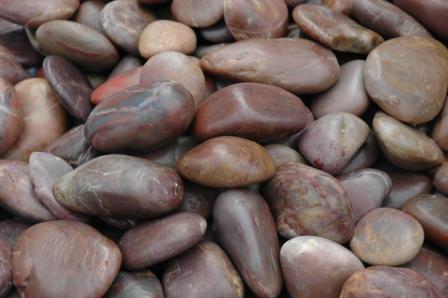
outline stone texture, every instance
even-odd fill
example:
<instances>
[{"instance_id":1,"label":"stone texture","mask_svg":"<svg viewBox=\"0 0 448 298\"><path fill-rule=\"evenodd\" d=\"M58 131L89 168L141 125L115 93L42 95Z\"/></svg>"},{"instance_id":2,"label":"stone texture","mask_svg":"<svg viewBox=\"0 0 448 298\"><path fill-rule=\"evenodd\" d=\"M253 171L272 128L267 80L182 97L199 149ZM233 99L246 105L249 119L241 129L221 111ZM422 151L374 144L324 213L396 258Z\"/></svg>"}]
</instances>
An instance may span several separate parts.
<instances>
[{"instance_id":1,"label":"stone texture","mask_svg":"<svg viewBox=\"0 0 448 298\"><path fill-rule=\"evenodd\" d=\"M274 161L274 162L278 168L279 167L285 164L290 163L301 163L306 164L306 160L295 150L287 146L279 144L273 144L265 146L265 148L268 152Z\"/></svg>"},{"instance_id":2,"label":"stone texture","mask_svg":"<svg viewBox=\"0 0 448 298\"><path fill-rule=\"evenodd\" d=\"M149 298L164 298L162 287L160 282L157 277L150 271L139 271L137 272L119 272L116 278L106 294L103 298L140 298L144 297Z\"/></svg>"},{"instance_id":3,"label":"stone texture","mask_svg":"<svg viewBox=\"0 0 448 298\"><path fill-rule=\"evenodd\" d=\"M24 69L19 63L15 61L15 58L11 51L4 46L0 45L0 77L12 84L16 84L19 82L29 78L29 76Z\"/></svg>"},{"instance_id":4,"label":"stone texture","mask_svg":"<svg viewBox=\"0 0 448 298\"><path fill-rule=\"evenodd\" d=\"M22 104L18 95L12 84L0 77L0 129L0 155L4 155L17 141L21 134L24 124L22 106Z\"/></svg>"},{"instance_id":5,"label":"stone texture","mask_svg":"<svg viewBox=\"0 0 448 298\"><path fill-rule=\"evenodd\" d=\"M197 27L201 28L210 26L216 23L223 17L224 9L223 4L225 0L172 0L171 11L174 17L181 22L191 27Z\"/></svg>"},{"instance_id":6,"label":"stone texture","mask_svg":"<svg viewBox=\"0 0 448 298\"><path fill-rule=\"evenodd\" d=\"M441 167L439 167L433 177L433 183L436 189L440 192L444 194L448 194L448 163L444 163Z\"/></svg>"},{"instance_id":7,"label":"stone texture","mask_svg":"<svg viewBox=\"0 0 448 298\"><path fill-rule=\"evenodd\" d=\"M86 1L81 4L74 17L74 20L79 23L90 27L102 33L101 21L100 23L101 12L105 5L105 3L98 1Z\"/></svg>"}]
</instances>

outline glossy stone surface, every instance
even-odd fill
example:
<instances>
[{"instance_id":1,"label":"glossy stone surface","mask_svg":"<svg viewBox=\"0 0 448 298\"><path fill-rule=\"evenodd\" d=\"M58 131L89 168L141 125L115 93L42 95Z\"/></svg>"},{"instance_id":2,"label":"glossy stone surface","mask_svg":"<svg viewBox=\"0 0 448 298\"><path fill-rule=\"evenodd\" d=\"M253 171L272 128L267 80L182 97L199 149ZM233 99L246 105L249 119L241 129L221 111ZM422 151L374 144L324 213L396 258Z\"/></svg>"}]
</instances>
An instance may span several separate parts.
<instances>
[{"instance_id":1,"label":"glossy stone surface","mask_svg":"<svg viewBox=\"0 0 448 298\"><path fill-rule=\"evenodd\" d=\"M14 248L15 244L17 240L24 231L30 227L30 224L21 221L9 219L7 219L0 222L0 240L7 244L11 249Z\"/></svg>"},{"instance_id":2,"label":"glossy stone surface","mask_svg":"<svg viewBox=\"0 0 448 298\"><path fill-rule=\"evenodd\" d=\"M380 146L382 153L389 162L398 167L409 170L426 170L442 164L444 160L443 153L433 140L418 130L406 125L395 119L381 112L377 112L373 120L373 128Z\"/></svg>"},{"instance_id":3,"label":"glossy stone surface","mask_svg":"<svg viewBox=\"0 0 448 298\"><path fill-rule=\"evenodd\" d=\"M353 60L341 66L341 76L336 84L326 91L316 96L311 102L311 109L315 117L319 118L327 114L338 112L344 112L353 114L360 117L367 109L369 105L369 99L364 87L363 76L365 61L361 60Z\"/></svg>"},{"instance_id":4,"label":"glossy stone surface","mask_svg":"<svg viewBox=\"0 0 448 298\"><path fill-rule=\"evenodd\" d=\"M368 94L383 110L398 120L412 124L421 124L432 120L441 110L446 97L448 85L448 50L439 42L429 37L415 36L408 36L387 41L379 46L369 54L366 61L364 73L364 83Z\"/></svg>"},{"instance_id":5,"label":"glossy stone surface","mask_svg":"<svg viewBox=\"0 0 448 298\"><path fill-rule=\"evenodd\" d=\"M55 183L63 176L73 170L71 166L66 162L64 160L49 153L39 152L35 152L31 154L29 161L29 173L31 181L34 186L34 192L42 204L43 204L50 210L53 215L59 219L86 221L86 217L71 211L60 204L55 198L52 190Z\"/></svg>"},{"instance_id":6,"label":"glossy stone surface","mask_svg":"<svg viewBox=\"0 0 448 298\"><path fill-rule=\"evenodd\" d=\"M171 11L174 17L181 22L191 27L197 27L201 28L210 26L218 22L223 16L223 6L224 0L172 0Z\"/></svg>"},{"instance_id":7,"label":"glossy stone surface","mask_svg":"<svg viewBox=\"0 0 448 298\"><path fill-rule=\"evenodd\" d=\"M419 221L423 227L425 234L425 239L426 239L443 248L448 249L448 198L441 195L428 195L420 195L408 201L403 207L403 211L406 212Z\"/></svg>"},{"instance_id":8,"label":"glossy stone surface","mask_svg":"<svg viewBox=\"0 0 448 298\"><path fill-rule=\"evenodd\" d=\"M0 240L0 297L5 297L12 287L13 286L11 268L12 270L12 259L11 261L12 249L4 242Z\"/></svg>"},{"instance_id":9,"label":"glossy stone surface","mask_svg":"<svg viewBox=\"0 0 448 298\"><path fill-rule=\"evenodd\" d=\"M304 158L295 150L287 146L279 144L272 144L270 145L265 146L265 148L268 152L274 161L274 162L278 168L279 167L285 164L290 163L301 163L306 164L306 162Z\"/></svg>"},{"instance_id":10,"label":"glossy stone surface","mask_svg":"<svg viewBox=\"0 0 448 298\"><path fill-rule=\"evenodd\" d=\"M0 0L0 17L7 19L12 22L17 23L32 28L36 28L40 25L53 20L70 18L75 12L79 6L79 0L47 0L43 1L27 0L23 0L19 2L14 0Z\"/></svg>"},{"instance_id":11,"label":"glossy stone surface","mask_svg":"<svg viewBox=\"0 0 448 298\"><path fill-rule=\"evenodd\" d=\"M331 174L336 174L343 170L348 163L365 141L369 134L369 127L363 120L352 114L346 113L332 113L324 116L311 123L304 132L299 141L298 146L300 153L315 167Z\"/></svg>"},{"instance_id":12,"label":"glossy stone surface","mask_svg":"<svg viewBox=\"0 0 448 298\"><path fill-rule=\"evenodd\" d=\"M13 277L15 285L22 297L46 298L51 297L102 297L112 283L119 270L121 262L121 254L116 244L88 225L73 221L53 221L35 225L24 232L17 242L13 254Z\"/></svg>"},{"instance_id":13,"label":"glossy stone surface","mask_svg":"<svg viewBox=\"0 0 448 298\"><path fill-rule=\"evenodd\" d=\"M201 67L210 74L233 80L271 84L295 93L316 93L326 90L339 79L340 69L335 56L331 51L311 41L300 39L257 39L241 41L225 46L207 55L201 59Z\"/></svg>"},{"instance_id":14,"label":"glossy stone surface","mask_svg":"<svg viewBox=\"0 0 448 298\"><path fill-rule=\"evenodd\" d=\"M448 194L448 163L444 163L441 167L438 168L433 178L433 183L436 189L440 192L446 194Z\"/></svg>"},{"instance_id":15,"label":"glossy stone surface","mask_svg":"<svg viewBox=\"0 0 448 298\"><path fill-rule=\"evenodd\" d=\"M183 200L181 205L177 211L184 212L190 212L198 214L207 219L211 216L212 210L215 200L219 194L219 190L212 188L206 187L191 183L185 183L185 187Z\"/></svg>"},{"instance_id":16,"label":"glossy stone surface","mask_svg":"<svg viewBox=\"0 0 448 298\"><path fill-rule=\"evenodd\" d=\"M138 44L138 48L141 55L145 58L149 58L160 52L169 51L177 51L186 54L190 54L194 52L196 48L197 40L195 33L191 28L181 23L168 20L156 20L147 26L142 32Z\"/></svg>"},{"instance_id":17,"label":"glossy stone surface","mask_svg":"<svg viewBox=\"0 0 448 298\"><path fill-rule=\"evenodd\" d=\"M227 136L210 139L195 147L186 153L177 163L177 169L181 175L194 182L206 186L228 188L241 187L265 181L274 175L276 167L272 159L264 148L254 142L242 138Z\"/></svg>"},{"instance_id":18,"label":"glossy stone surface","mask_svg":"<svg viewBox=\"0 0 448 298\"><path fill-rule=\"evenodd\" d=\"M21 65L15 61L15 57L13 55L10 50L0 45L0 77L1 77L12 84L15 84L19 82L28 78L29 76Z\"/></svg>"},{"instance_id":19,"label":"glossy stone surface","mask_svg":"<svg viewBox=\"0 0 448 298\"><path fill-rule=\"evenodd\" d=\"M85 135L95 150L106 152L118 152L133 151L142 152L168 143L185 132L193 119L195 110L195 103L189 92L178 82L161 82L140 84L129 88L113 96L97 105L91 113L86 122Z\"/></svg>"},{"instance_id":20,"label":"glossy stone surface","mask_svg":"<svg viewBox=\"0 0 448 298\"><path fill-rule=\"evenodd\" d=\"M415 35L422 36L431 36L429 32L417 21L411 16L396 6L389 2L384 0L357 0L353 2L351 11L356 20L361 24L381 34L383 37L388 39L401 36L411 36Z\"/></svg>"},{"instance_id":21,"label":"glossy stone surface","mask_svg":"<svg viewBox=\"0 0 448 298\"><path fill-rule=\"evenodd\" d=\"M157 277L150 271L140 271L138 272L119 272L116 278L113 283L104 297L107 298L140 298L144 297L149 298L164 298L162 287L160 282Z\"/></svg>"},{"instance_id":22,"label":"glossy stone surface","mask_svg":"<svg viewBox=\"0 0 448 298\"><path fill-rule=\"evenodd\" d=\"M166 267L163 278L163 283L165 294L167 298L187 298L208 297L225 298L229 297L244 298L244 285L236 270L223 250L217 245L212 242L204 241L198 244L184 254L170 261Z\"/></svg>"},{"instance_id":23,"label":"glossy stone surface","mask_svg":"<svg viewBox=\"0 0 448 298\"><path fill-rule=\"evenodd\" d=\"M351 172L357 170L368 168L374 165L377 160L379 154L379 150L377 142L375 137L371 131L368 137L365 142L340 173L341 174L346 174Z\"/></svg>"},{"instance_id":24,"label":"glossy stone surface","mask_svg":"<svg viewBox=\"0 0 448 298\"><path fill-rule=\"evenodd\" d=\"M344 285L340 298L359 297L400 297L419 298L423 297L432 298L441 298L442 296L433 283L420 274L408 268L396 268L384 266L374 266L358 272L351 276Z\"/></svg>"},{"instance_id":25,"label":"glossy stone surface","mask_svg":"<svg viewBox=\"0 0 448 298\"><path fill-rule=\"evenodd\" d=\"M356 222L365 214L372 210L380 207L392 188L392 182L390 178L386 173L376 169L363 169L346 174L338 178L340 182L346 191L349 198L352 204L353 212Z\"/></svg>"},{"instance_id":26,"label":"glossy stone surface","mask_svg":"<svg viewBox=\"0 0 448 298\"><path fill-rule=\"evenodd\" d=\"M294 21L298 24L299 28L305 32L309 36L324 45L334 50L343 52L360 53L364 54L370 52L378 45L383 42L383 38L375 32L363 27L343 14L337 13L323 5L309 4L303 4L296 7L293 12Z\"/></svg>"},{"instance_id":27,"label":"glossy stone surface","mask_svg":"<svg viewBox=\"0 0 448 298\"><path fill-rule=\"evenodd\" d=\"M350 242L351 249L362 261L371 265L379 265L398 266L406 263L414 258L419 251L422 245L424 237L423 229L419 222L405 212L390 208L379 208L371 211L361 218L356 225L353 237Z\"/></svg>"},{"instance_id":28,"label":"glossy stone surface","mask_svg":"<svg viewBox=\"0 0 448 298\"><path fill-rule=\"evenodd\" d=\"M112 43L103 35L99 32L85 25L70 21L61 20L57 20L46 23L39 27L36 33L36 38L40 48L46 53L63 57L80 66L89 71L100 72L112 68L117 62L119 57L117 51Z\"/></svg>"},{"instance_id":29,"label":"glossy stone surface","mask_svg":"<svg viewBox=\"0 0 448 298\"><path fill-rule=\"evenodd\" d=\"M81 4L74 17L74 20L79 23L90 27L102 33L102 28L100 20L101 12L105 5L105 3L98 1L86 1Z\"/></svg>"},{"instance_id":30,"label":"glossy stone surface","mask_svg":"<svg viewBox=\"0 0 448 298\"><path fill-rule=\"evenodd\" d=\"M279 263L279 247L277 233L274 219L267 204L261 195L254 191L250 190L228 190L221 194L215 202L213 211L214 229L222 246L238 269L242 276L245 282L256 296L261 297L277 297L281 291L282 285L282 280L281 271Z\"/></svg>"},{"instance_id":31,"label":"glossy stone surface","mask_svg":"<svg viewBox=\"0 0 448 298\"><path fill-rule=\"evenodd\" d=\"M16 142L20 136L24 125L22 105L14 86L7 81L0 77L0 150L0 155L5 154Z\"/></svg>"},{"instance_id":32,"label":"glossy stone surface","mask_svg":"<svg viewBox=\"0 0 448 298\"><path fill-rule=\"evenodd\" d=\"M273 178L266 183L263 188L263 194L269 203L276 219L277 227L279 234L287 239L303 235L320 236L340 243L344 243L350 239L353 233L354 225L354 219L351 204L343 187L337 180L328 174L311 167L297 163L293 164L287 164L279 168Z\"/></svg>"},{"instance_id":33,"label":"glossy stone surface","mask_svg":"<svg viewBox=\"0 0 448 298\"><path fill-rule=\"evenodd\" d=\"M259 38L276 38L283 37L286 35L288 23L288 10L284 0L224 0L224 15L225 21L229 30L235 39L239 40Z\"/></svg>"},{"instance_id":34,"label":"glossy stone surface","mask_svg":"<svg viewBox=\"0 0 448 298\"><path fill-rule=\"evenodd\" d=\"M43 66L44 74L51 86L57 94L60 101L68 113L69 112L74 117L83 121L86 120L92 108L92 105L90 101L90 96L92 92L92 88L86 76L74 65L62 57L56 56L48 56L44 59Z\"/></svg>"},{"instance_id":35,"label":"glossy stone surface","mask_svg":"<svg viewBox=\"0 0 448 298\"><path fill-rule=\"evenodd\" d=\"M360 260L349 250L337 243L327 239L313 236L300 236L286 242L281 249L281 259L282 269L288 291L292 298L309 297L331 297L338 298L345 281L354 273L364 269L364 267Z\"/></svg>"},{"instance_id":36,"label":"glossy stone surface","mask_svg":"<svg viewBox=\"0 0 448 298\"><path fill-rule=\"evenodd\" d=\"M66 131L66 115L63 107L59 104L58 97L45 79L35 78L23 81L16 85L15 89L22 105L23 116L24 124L22 132L17 141L4 157L8 159L28 161L29 155L35 151L41 151L49 144L61 136Z\"/></svg>"},{"instance_id":37,"label":"glossy stone surface","mask_svg":"<svg viewBox=\"0 0 448 298\"><path fill-rule=\"evenodd\" d=\"M89 161L61 178L58 183L54 185L53 191L56 198L61 204L72 210L96 216L131 219L145 219L161 215L170 212L180 205L183 195L183 185L181 180L174 170L134 157L122 155L107 155Z\"/></svg>"},{"instance_id":38,"label":"glossy stone surface","mask_svg":"<svg viewBox=\"0 0 448 298\"><path fill-rule=\"evenodd\" d=\"M111 41L131 54L135 55L139 55L138 47L138 43L140 36L147 25L155 19L155 15L151 12L138 5L138 0L128 0L126 1L113 1L108 3L101 11L101 26L104 32Z\"/></svg>"},{"instance_id":39,"label":"glossy stone surface","mask_svg":"<svg viewBox=\"0 0 448 298\"><path fill-rule=\"evenodd\" d=\"M209 139L217 136L232 135L250 139L260 143L267 143L275 141L298 132L304 128L313 120L313 116L309 109L304 105L300 98L280 88L266 84L252 83L241 83L228 86L214 93L203 102L198 109L195 116L195 122L193 130L195 136L199 139Z\"/></svg>"}]
</instances>

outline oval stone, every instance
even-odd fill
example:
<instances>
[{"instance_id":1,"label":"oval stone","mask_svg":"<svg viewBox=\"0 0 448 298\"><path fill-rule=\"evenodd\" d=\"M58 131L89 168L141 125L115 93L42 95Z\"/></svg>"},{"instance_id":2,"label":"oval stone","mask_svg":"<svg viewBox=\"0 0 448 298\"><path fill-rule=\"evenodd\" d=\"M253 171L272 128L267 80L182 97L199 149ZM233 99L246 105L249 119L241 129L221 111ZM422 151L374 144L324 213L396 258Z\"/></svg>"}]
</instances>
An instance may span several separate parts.
<instances>
[{"instance_id":1,"label":"oval stone","mask_svg":"<svg viewBox=\"0 0 448 298\"><path fill-rule=\"evenodd\" d=\"M306 162L304 158L295 150L287 146L279 144L272 144L270 145L265 146L265 148L268 152L274 161L274 162L278 168L279 167L285 164L290 163L301 163L306 164Z\"/></svg>"},{"instance_id":2,"label":"oval stone","mask_svg":"<svg viewBox=\"0 0 448 298\"><path fill-rule=\"evenodd\" d=\"M0 155L4 155L16 142L20 136L24 125L22 105L14 86L7 81L0 77L0 147Z\"/></svg>"},{"instance_id":3,"label":"oval stone","mask_svg":"<svg viewBox=\"0 0 448 298\"><path fill-rule=\"evenodd\" d=\"M191 27L197 27L201 28L210 26L218 22L223 16L223 4L224 0L173 0L171 6L171 11L174 17L181 22Z\"/></svg>"},{"instance_id":4,"label":"oval stone","mask_svg":"<svg viewBox=\"0 0 448 298\"><path fill-rule=\"evenodd\" d=\"M223 47L207 55L201 59L201 67L210 74L234 80L271 84L295 93L315 93L323 91L329 88L339 79L340 69L335 56L331 51L309 40L301 39L283 38L285 39L255 39L240 41Z\"/></svg>"},{"instance_id":5,"label":"oval stone","mask_svg":"<svg viewBox=\"0 0 448 298\"><path fill-rule=\"evenodd\" d=\"M288 291L292 298L311 297L319 297L338 298L344 284L349 277L356 272L365 269L360 260L351 252L341 245L328 239L312 236L301 236L287 241L282 247L280 253L282 269Z\"/></svg>"},{"instance_id":6,"label":"oval stone","mask_svg":"<svg viewBox=\"0 0 448 298\"><path fill-rule=\"evenodd\" d=\"M15 61L15 57L13 55L10 50L1 45L0 46L0 77L12 84L16 84L19 82L29 78L29 76L24 69L19 63Z\"/></svg>"},{"instance_id":7,"label":"oval stone","mask_svg":"<svg viewBox=\"0 0 448 298\"><path fill-rule=\"evenodd\" d=\"M303 4L297 6L293 12L293 17L299 28L305 32L309 36L324 45L334 50L338 51L364 54L370 52L377 46L384 41L382 37L375 32L361 26L343 14L335 12L326 6L314 4Z\"/></svg>"},{"instance_id":8,"label":"oval stone","mask_svg":"<svg viewBox=\"0 0 448 298\"><path fill-rule=\"evenodd\" d=\"M121 262L121 253L116 244L88 225L74 221L53 221L34 225L23 233L16 244L13 254L13 277L15 285L22 297L34 297L38 298L51 297L65 297L69 298L82 297L102 297L112 283L119 270Z\"/></svg>"},{"instance_id":9,"label":"oval stone","mask_svg":"<svg viewBox=\"0 0 448 298\"><path fill-rule=\"evenodd\" d=\"M75 16L74 15L74 20L79 23L90 27L102 33L101 21L100 23L101 12L105 5L105 3L98 1L84 1L80 6Z\"/></svg>"},{"instance_id":10,"label":"oval stone","mask_svg":"<svg viewBox=\"0 0 448 298\"><path fill-rule=\"evenodd\" d=\"M147 25L155 19L155 15L151 12L143 8L139 5L137 0L129 0L125 1L113 1L108 3L101 11L101 26L104 32L112 41L112 42L125 50L129 53L135 55L139 55L138 47L138 43L140 36Z\"/></svg>"},{"instance_id":11,"label":"oval stone","mask_svg":"<svg viewBox=\"0 0 448 298\"><path fill-rule=\"evenodd\" d=\"M156 275L155 275L150 271L141 271L139 272L119 272L119 273L113 283L104 297L105 298L140 298L144 297L151 298L164 298L163 292L161 284Z\"/></svg>"},{"instance_id":12,"label":"oval stone","mask_svg":"<svg viewBox=\"0 0 448 298\"><path fill-rule=\"evenodd\" d=\"M174 82L157 82L153 84L140 84L129 88L98 104L92 111L85 124L85 135L95 150L106 152L116 152L133 151L142 152L168 143L185 132L193 119L195 111L195 103L190 93L181 84Z\"/></svg>"},{"instance_id":13,"label":"oval stone","mask_svg":"<svg viewBox=\"0 0 448 298\"><path fill-rule=\"evenodd\" d=\"M448 163L444 163L441 167L439 167L435 174L433 178L433 183L436 189L440 192L446 194L448 194Z\"/></svg>"},{"instance_id":14,"label":"oval stone","mask_svg":"<svg viewBox=\"0 0 448 298\"><path fill-rule=\"evenodd\" d=\"M86 76L74 65L62 57L56 56L47 56L43 62L43 69L46 78L58 96L58 98L68 113L80 120L85 121L90 113L92 106L90 99L92 88Z\"/></svg>"},{"instance_id":15,"label":"oval stone","mask_svg":"<svg viewBox=\"0 0 448 298\"><path fill-rule=\"evenodd\" d=\"M289 92L278 87L264 84L254 83L240 83L228 86L214 93L201 104L196 113L193 131L196 137L203 140L218 136L231 135L237 136L253 140L260 143L266 143L275 141L298 132L307 126L313 120L313 116L311 112L303 103L300 98Z\"/></svg>"},{"instance_id":16,"label":"oval stone","mask_svg":"<svg viewBox=\"0 0 448 298\"><path fill-rule=\"evenodd\" d=\"M408 201L403 207L403 211L406 212L419 221L422 226L425 233L425 239L426 239L443 248L448 250L448 198L441 195L431 195L428 194L424 195L420 195Z\"/></svg>"},{"instance_id":17,"label":"oval stone","mask_svg":"<svg viewBox=\"0 0 448 298\"><path fill-rule=\"evenodd\" d=\"M63 176L54 186L53 191L56 198L61 204L70 209L78 212L96 216L130 219L145 219L161 215L170 212L180 205L183 195L183 185L180 177L173 170L139 158L123 155L106 155L92 160L84 164L73 171Z\"/></svg>"},{"instance_id":18,"label":"oval stone","mask_svg":"<svg viewBox=\"0 0 448 298\"><path fill-rule=\"evenodd\" d=\"M302 135L298 143L300 153L315 167L331 174L337 174L342 171L358 150L366 140L369 134L369 127L363 120L352 114L346 113L332 113L324 116L318 119L309 125Z\"/></svg>"},{"instance_id":19,"label":"oval stone","mask_svg":"<svg viewBox=\"0 0 448 298\"><path fill-rule=\"evenodd\" d=\"M448 50L439 42L429 37L417 36L408 36L387 41L371 52L367 58L364 73L364 81L367 92L372 99L377 104L386 112L398 120L412 124L421 124L432 120L442 109L446 97L448 86Z\"/></svg>"},{"instance_id":20,"label":"oval stone","mask_svg":"<svg viewBox=\"0 0 448 298\"><path fill-rule=\"evenodd\" d=\"M253 184L259 183L268 179L274 175L276 167L272 159L264 148L256 143L242 138L226 136L211 139L195 147L186 153L177 163L177 170L186 178L194 182L202 185L214 187L231 188L247 186Z\"/></svg>"},{"instance_id":21,"label":"oval stone","mask_svg":"<svg viewBox=\"0 0 448 298\"><path fill-rule=\"evenodd\" d=\"M408 268L398 268L383 266L374 266L358 272L352 275L346 282L341 293L340 298L362 297L396 297L419 298L423 297L430 298L442 298L442 296L433 283L420 274Z\"/></svg>"},{"instance_id":22,"label":"oval stone","mask_svg":"<svg viewBox=\"0 0 448 298\"><path fill-rule=\"evenodd\" d=\"M438 166L444 162L444 157L442 152L435 142L423 133L414 128L410 127L391 117L381 112L377 112L373 120L373 128L383 154L389 162L398 167L409 170L426 170Z\"/></svg>"},{"instance_id":23,"label":"oval stone","mask_svg":"<svg viewBox=\"0 0 448 298\"><path fill-rule=\"evenodd\" d=\"M263 190L264 197L268 200L276 219L277 227L279 234L287 239L303 235L320 236L340 243L344 243L350 239L353 233L354 225L354 219L351 204L343 187L335 178L328 174L311 167L302 164L296 163L294 164L287 164L280 167L272 178L264 185Z\"/></svg>"},{"instance_id":24,"label":"oval stone","mask_svg":"<svg viewBox=\"0 0 448 298\"><path fill-rule=\"evenodd\" d=\"M371 211L361 218L356 225L353 237L350 242L351 250L364 262L373 265L377 265L398 266L406 263L414 258L419 251L423 243L424 237L424 232L422 227L419 222L412 217L402 211L390 208L379 208Z\"/></svg>"},{"instance_id":25,"label":"oval stone","mask_svg":"<svg viewBox=\"0 0 448 298\"><path fill-rule=\"evenodd\" d=\"M213 211L214 229L223 248L229 255L231 259L238 269L246 283L257 297L277 297L281 291L282 285L282 279L279 261L279 249L278 238L274 219L267 204L261 195L254 191L250 190L228 190L220 195L215 202Z\"/></svg>"},{"instance_id":26,"label":"oval stone","mask_svg":"<svg viewBox=\"0 0 448 298\"><path fill-rule=\"evenodd\" d=\"M198 244L184 254L170 261L166 267L163 277L163 284L166 297L173 298L221 297L223 298L227 297L244 298L244 285L236 270L223 250L217 245L212 242L204 241Z\"/></svg>"},{"instance_id":27,"label":"oval stone","mask_svg":"<svg viewBox=\"0 0 448 298\"><path fill-rule=\"evenodd\" d=\"M36 33L36 38L41 49L46 53L63 57L71 61L89 71L100 72L111 68L117 63L119 56L117 51L114 46L106 37L96 30L89 27L75 22L62 20L57 20L46 23L39 27Z\"/></svg>"},{"instance_id":28,"label":"oval stone","mask_svg":"<svg viewBox=\"0 0 448 298\"><path fill-rule=\"evenodd\" d=\"M238 40L260 38L278 38L286 35L288 23L288 10L284 0L224 0L224 16L226 24L234 38Z\"/></svg>"},{"instance_id":29,"label":"oval stone","mask_svg":"<svg viewBox=\"0 0 448 298\"><path fill-rule=\"evenodd\" d=\"M193 246L201 240L206 230L207 222L203 217L193 213L186 212L182 212L144 223L128 230L120 239L119 244L123 257L123 266L131 270L147 268L181 254Z\"/></svg>"}]
</instances>

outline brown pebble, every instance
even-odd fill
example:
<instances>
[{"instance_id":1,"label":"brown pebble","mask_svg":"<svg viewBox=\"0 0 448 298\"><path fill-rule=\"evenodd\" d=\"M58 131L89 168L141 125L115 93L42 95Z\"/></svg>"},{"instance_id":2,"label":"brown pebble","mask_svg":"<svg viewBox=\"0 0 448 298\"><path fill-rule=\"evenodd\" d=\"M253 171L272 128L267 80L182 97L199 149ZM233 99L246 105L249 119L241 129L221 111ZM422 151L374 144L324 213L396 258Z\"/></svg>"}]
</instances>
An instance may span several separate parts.
<instances>
[{"instance_id":1,"label":"brown pebble","mask_svg":"<svg viewBox=\"0 0 448 298\"><path fill-rule=\"evenodd\" d=\"M103 298L140 298L144 297L151 298L164 298L162 287L160 282L156 275L154 275L151 271L145 270L146 271L128 272L119 272L116 278L106 294Z\"/></svg>"},{"instance_id":2,"label":"brown pebble","mask_svg":"<svg viewBox=\"0 0 448 298\"><path fill-rule=\"evenodd\" d=\"M201 28L210 26L218 22L223 16L223 4L224 0L173 0L171 6L171 11L174 17L179 21L191 27L197 27Z\"/></svg>"},{"instance_id":3,"label":"brown pebble","mask_svg":"<svg viewBox=\"0 0 448 298\"><path fill-rule=\"evenodd\" d=\"M306 160L295 150L287 146L279 144L273 144L265 146L265 148L268 152L274 161L274 162L278 168L279 167L285 164L290 163L299 163L306 164Z\"/></svg>"}]
</instances>

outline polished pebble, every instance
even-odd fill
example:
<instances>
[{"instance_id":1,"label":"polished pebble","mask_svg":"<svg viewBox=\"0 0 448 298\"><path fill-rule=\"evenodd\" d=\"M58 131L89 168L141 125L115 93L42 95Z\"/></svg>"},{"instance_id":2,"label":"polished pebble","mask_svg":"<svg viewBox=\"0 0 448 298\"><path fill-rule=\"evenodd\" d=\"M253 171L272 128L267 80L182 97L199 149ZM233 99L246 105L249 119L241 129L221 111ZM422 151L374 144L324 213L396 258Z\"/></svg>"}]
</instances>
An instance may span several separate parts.
<instances>
[{"instance_id":1,"label":"polished pebble","mask_svg":"<svg viewBox=\"0 0 448 298\"><path fill-rule=\"evenodd\" d=\"M119 272L116 278L109 289L104 298L140 298L144 297L151 298L164 298L162 287L160 282L158 278L151 271L145 270L146 271L128 272Z\"/></svg>"},{"instance_id":2,"label":"polished pebble","mask_svg":"<svg viewBox=\"0 0 448 298\"><path fill-rule=\"evenodd\" d=\"M103 2L90 0L91 1L86 1L81 4L74 17L74 20L79 23L90 27L102 33L102 28L100 19L101 15L101 12L105 5Z\"/></svg>"},{"instance_id":3,"label":"polished pebble","mask_svg":"<svg viewBox=\"0 0 448 298\"><path fill-rule=\"evenodd\" d=\"M225 0L173 0L171 6L171 11L175 18L179 21L191 27L197 27L201 28L210 26L216 23L223 17L224 9L223 4Z\"/></svg>"}]
</instances>

